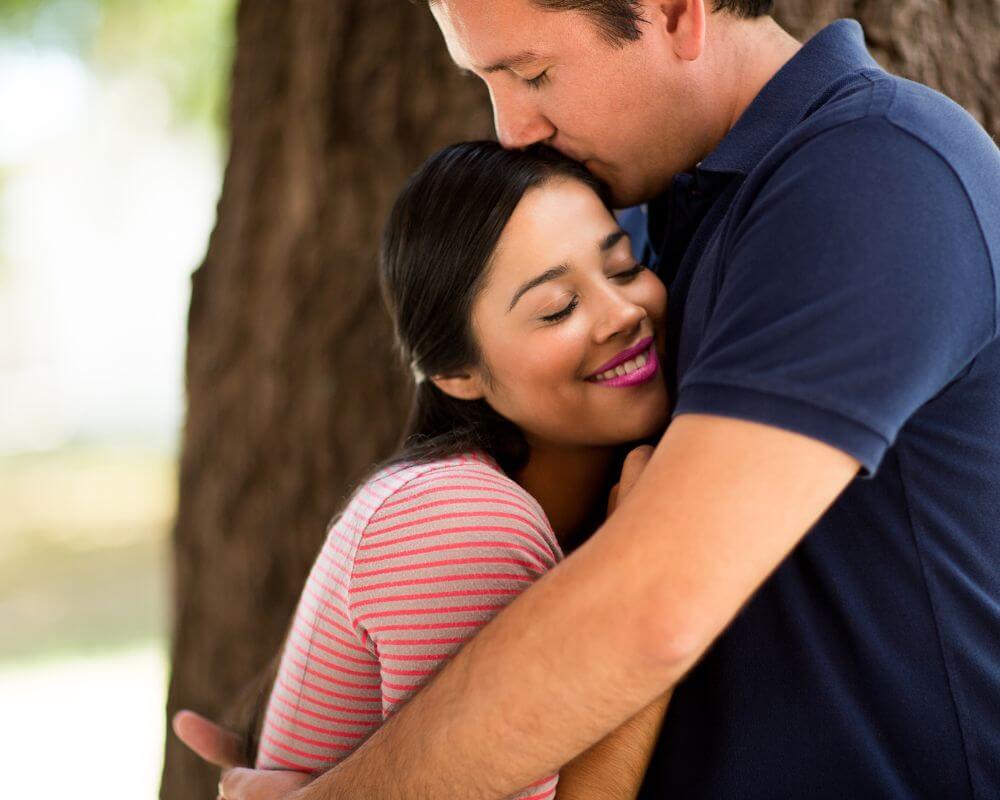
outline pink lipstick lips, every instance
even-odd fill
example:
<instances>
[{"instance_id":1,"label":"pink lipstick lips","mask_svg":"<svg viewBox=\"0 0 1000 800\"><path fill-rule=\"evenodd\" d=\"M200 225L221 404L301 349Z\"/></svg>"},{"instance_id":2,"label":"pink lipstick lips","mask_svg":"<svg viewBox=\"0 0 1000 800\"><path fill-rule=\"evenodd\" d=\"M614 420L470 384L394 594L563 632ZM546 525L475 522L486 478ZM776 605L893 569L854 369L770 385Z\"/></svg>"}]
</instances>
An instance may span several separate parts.
<instances>
[{"instance_id":1,"label":"pink lipstick lips","mask_svg":"<svg viewBox=\"0 0 1000 800\"><path fill-rule=\"evenodd\" d=\"M620 353L585 380L611 388L619 388L633 386L648 382L658 372L659 364L653 344L655 338L647 337L632 347ZM595 377L622 366L628 362L637 360L642 361L644 356L646 361L632 371L602 379Z\"/></svg>"}]
</instances>

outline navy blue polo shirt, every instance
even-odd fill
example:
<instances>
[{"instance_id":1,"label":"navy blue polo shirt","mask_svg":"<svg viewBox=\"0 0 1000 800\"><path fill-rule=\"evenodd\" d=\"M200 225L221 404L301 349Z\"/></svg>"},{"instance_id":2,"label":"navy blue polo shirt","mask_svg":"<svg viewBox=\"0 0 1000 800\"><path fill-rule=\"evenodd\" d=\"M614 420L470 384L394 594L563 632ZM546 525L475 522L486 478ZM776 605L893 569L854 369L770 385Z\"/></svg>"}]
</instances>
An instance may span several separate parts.
<instances>
[{"instance_id":1,"label":"navy blue polo shirt","mask_svg":"<svg viewBox=\"0 0 1000 800\"><path fill-rule=\"evenodd\" d=\"M998 272L1000 268L1000 152L982 128L959 106L928 88L885 73L868 55L858 23L841 20L819 33L767 84L715 151L644 209L626 211L621 221L669 286L670 350L667 361L676 414L698 412L750 420L805 434L855 456L863 470L744 608L675 692L641 798L1000 798L1000 340L998 336Z\"/></svg>"}]
</instances>

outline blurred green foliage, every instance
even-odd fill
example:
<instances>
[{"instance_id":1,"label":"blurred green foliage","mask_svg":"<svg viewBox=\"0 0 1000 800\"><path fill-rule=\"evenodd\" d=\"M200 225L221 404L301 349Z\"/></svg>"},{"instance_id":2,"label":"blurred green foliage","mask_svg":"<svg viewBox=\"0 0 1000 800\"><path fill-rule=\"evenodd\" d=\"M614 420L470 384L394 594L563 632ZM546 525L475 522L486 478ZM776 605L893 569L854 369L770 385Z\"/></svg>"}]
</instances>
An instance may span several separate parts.
<instances>
[{"instance_id":1,"label":"blurred green foliage","mask_svg":"<svg viewBox=\"0 0 1000 800\"><path fill-rule=\"evenodd\" d=\"M0 46L23 44L31 46L62 49L79 57L98 74L143 73L161 81L170 95L177 122L203 123L220 132L225 126L225 113L234 36L235 0L0 0Z\"/></svg>"}]
</instances>

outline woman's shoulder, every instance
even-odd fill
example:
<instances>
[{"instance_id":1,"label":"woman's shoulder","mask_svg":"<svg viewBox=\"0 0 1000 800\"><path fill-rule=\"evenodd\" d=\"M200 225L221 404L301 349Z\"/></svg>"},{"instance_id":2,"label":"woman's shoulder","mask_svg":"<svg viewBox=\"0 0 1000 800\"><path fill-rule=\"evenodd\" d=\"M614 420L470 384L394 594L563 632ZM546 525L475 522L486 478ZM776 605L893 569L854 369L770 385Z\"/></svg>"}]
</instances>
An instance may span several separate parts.
<instances>
[{"instance_id":1,"label":"woman's shoulder","mask_svg":"<svg viewBox=\"0 0 1000 800\"><path fill-rule=\"evenodd\" d=\"M514 537L533 539L536 545L561 559L562 553L544 511L532 495L506 474L492 457L480 451L471 451L453 456L420 462L398 462L374 473L354 494L344 513L361 535L368 538L390 531L433 527L441 534L491 533L499 539Z\"/></svg>"}]
</instances>

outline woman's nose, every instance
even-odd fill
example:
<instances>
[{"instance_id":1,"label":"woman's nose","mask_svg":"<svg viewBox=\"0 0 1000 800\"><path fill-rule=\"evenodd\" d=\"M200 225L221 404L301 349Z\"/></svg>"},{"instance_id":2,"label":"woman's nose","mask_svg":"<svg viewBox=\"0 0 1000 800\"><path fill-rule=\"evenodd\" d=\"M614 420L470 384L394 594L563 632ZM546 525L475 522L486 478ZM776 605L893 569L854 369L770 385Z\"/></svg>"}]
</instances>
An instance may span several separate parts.
<instances>
[{"instance_id":1,"label":"woman's nose","mask_svg":"<svg viewBox=\"0 0 1000 800\"><path fill-rule=\"evenodd\" d=\"M611 292L606 297L606 303L602 316L595 329L595 339L599 342L604 342L617 335L627 338L635 333L637 329L648 314L644 307L629 301L616 292Z\"/></svg>"}]
</instances>

